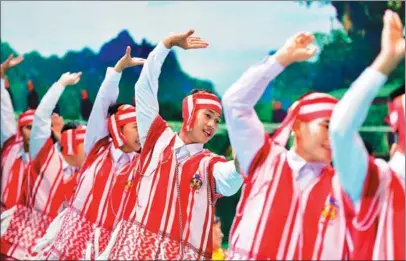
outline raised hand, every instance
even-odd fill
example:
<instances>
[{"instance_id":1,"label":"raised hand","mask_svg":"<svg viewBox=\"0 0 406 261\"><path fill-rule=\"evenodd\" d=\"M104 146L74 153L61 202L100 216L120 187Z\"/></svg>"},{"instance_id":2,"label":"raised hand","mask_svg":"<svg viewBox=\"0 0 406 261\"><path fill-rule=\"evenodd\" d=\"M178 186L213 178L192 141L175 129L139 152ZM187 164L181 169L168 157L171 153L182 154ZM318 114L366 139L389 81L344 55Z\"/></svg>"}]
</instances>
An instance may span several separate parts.
<instances>
[{"instance_id":1,"label":"raised hand","mask_svg":"<svg viewBox=\"0 0 406 261\"><path fill-rule=\"evenodd\" d=\"M397 13L390 10L386 10L384 17L384 26L382 31L381 44L381 53L393 59L393 58L401 60L405 57L405 40L403 36L403 26L399 16Z\"/></svg>"},{"instance_id":2,"label":"raised hand","mask_svg":"<svg viewBox=\"0 0 406 261\"><path fill-rule=\"evenodd\" d=\"M194 30L190 30L184 33L173 33L171 34L163 40L163 45L164 43L165 47L169 49L173 47L173 46L177 46L181 48L186 50L191 49L198 49L205 48L209 45L207 41L201 40L201 38L196 36L192 36L194 32Z\"/></svg>"},{"instance_id":3,"label":"raised hand","mask_svg":"<svg viewBox=\"0 0 406 261\"><path fill-rule=\"evenodd\" d=\"M286 66L290 64L295 62L299 62L307 60L313 56L317 51L317 47L310 45L314 41L314 37L311 33L305 32L301 32L289 38L286 42L283 47L278 50L276 54L276 58L281 65Z\"/></svg>"},{"instance_id":4,"label":"raised hand","mask_svg":"<svg viewBox=\"0 0 406 261\"><path fill-rule=\"evenodd\" d=\"M399 17L398 14L390 10L386 10L383 20L384 20L384 24L382 32L381 41L381 50L379 54L370 67L388 76L396 67L403 58L404 60L405 52L405 40L403 37L403 26Z\"/></svg>"},{"instance_id":5,"label":"raised hand","mask_svg":"<svg viewBox=\"0 0 406 261\"><path fill-rule=\"evenodd\" d=\"M146 60L142 58L132 57L131 56L131 47L129 46L127 46L125 54L116 64L114 68L117 72L121 72L126 68L135 66L142 65L144 64Z\"/></svg>"},{"instance_id":6,"label":"raised hand","mask_svg":"<svg viewBox=\"0 0 406 261\"><path fill-rule=\"evenodd\" d=\"M1 75L2 79L4 77L7 70L21 63L23 60L24 59L23 56L19 56L14 58L14 56L12 53L1 65Z\"/></svg>"},{"instance_id":7,"label":"raised hand","mask_svg":"<svg viewBox=\"0 0 406 261\"><path fill-rule=\"evenodd\" d=\"M59 80L58 79L58 83L65 87L69 85L74 85L78 83L80 79L81 74L82 74L81 72L75 73L65 72L67 73L62 74Z\"/></svg>"}]
</instances>

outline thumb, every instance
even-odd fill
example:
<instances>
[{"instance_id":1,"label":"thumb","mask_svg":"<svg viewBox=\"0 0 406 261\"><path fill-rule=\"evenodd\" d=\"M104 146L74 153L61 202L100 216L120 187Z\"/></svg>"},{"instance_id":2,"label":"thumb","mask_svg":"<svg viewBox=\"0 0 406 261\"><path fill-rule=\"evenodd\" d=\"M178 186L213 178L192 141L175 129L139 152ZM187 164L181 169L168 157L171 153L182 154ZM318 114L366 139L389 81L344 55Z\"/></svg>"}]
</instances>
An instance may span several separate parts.
<instances>
[{"instance_id":1,"label":"thumb","mask_svg":"<svg viewBox=\"0 0 406 261\"><path fill-rule=\"evenodd\" d=\"M188 37L192 35L195 31L194 29L190 29L189 31L185 33L185 36Z\"/></svg>"},{"instance_id":2,"label":"thumb","mask_svg":"<svg viewBox=\"0 0 406 261\"><path fill-rule=\"evenodd\" d=\"M131 47L129 46L127 46L125 56L128 56L129 57L131 53Z\"/></svg>"}]
</instances>

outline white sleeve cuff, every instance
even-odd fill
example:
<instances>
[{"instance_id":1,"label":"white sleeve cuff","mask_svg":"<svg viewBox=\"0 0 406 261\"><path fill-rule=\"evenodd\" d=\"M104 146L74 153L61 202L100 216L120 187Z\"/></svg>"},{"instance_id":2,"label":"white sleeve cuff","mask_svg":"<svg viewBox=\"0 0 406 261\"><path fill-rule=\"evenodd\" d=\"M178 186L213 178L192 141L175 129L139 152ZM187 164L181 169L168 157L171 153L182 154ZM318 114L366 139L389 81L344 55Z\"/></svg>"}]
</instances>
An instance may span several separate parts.
<instances>
[{"instance_id":1,"label":"white sleeve cuff","mask_svg":"<svg viewBox=\"0 0 406 261\"><path fill-rule=\"evenodd\" d=\"M113 67L108 67L106 72L106 76L104 76L110 80L108 81L115 82L119 82L121 78L122 72L119 72L115 71Z\"/></svg>"},{"instance_id":2,"label":"white sleeve cuff","mask_svg":"<svg viewBox=\"0 0 406 261\"><path fill-rule=\"evenodd\" d=\"M162 41L158 43L158 44L155 48L152 53L155 57L160 63L163 63L166 58L166 57L169 53L171 49L167 49L163 43Z\"/></svg>"}]
</instances>

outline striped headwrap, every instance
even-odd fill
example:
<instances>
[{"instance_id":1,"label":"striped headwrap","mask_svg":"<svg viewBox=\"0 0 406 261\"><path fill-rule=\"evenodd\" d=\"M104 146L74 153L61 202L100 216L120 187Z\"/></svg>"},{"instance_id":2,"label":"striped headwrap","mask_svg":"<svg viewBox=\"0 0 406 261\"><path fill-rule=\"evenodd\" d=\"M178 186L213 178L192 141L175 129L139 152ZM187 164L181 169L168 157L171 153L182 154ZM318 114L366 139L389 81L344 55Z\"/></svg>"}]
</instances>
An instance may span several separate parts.
<instances>
[{"instance_id":1,"label":"striped headwrap","mask_svg":"<svg viewBox=\"0 0 406 261\"><path fill-rule=\"evenodd\" d=\"M86 130L86 126L82 125L79 125L78 127L74 129L70 129L62 132L61 137L62 154L65 155L75 155L78 153L77 148L78 145L84 142Z\"/></svg>"},{"instance_id":2,"label":"striped headwrap","mask_svg":"<svg viewBox=\"0 0 406 261\"><path fill-rule=\"evenodd\" d=\"M21 132L21 128L25 126L32 125L33 123L35 111L36 110L30 109L20 114L18 118L18 121L17 126L18 124L16 136L16 141L21 141L23 140Z\"/></svg>"},{"instance_id":3,"label":"striped headwrap","mask_svg":"<svg viewBox=\"0 0 406 261\"><path fill-rule=\"evenodd\" d=\"M126 141L121 130L121 127L129 123L136 122L136 110L134 106L130 105L123 105L118 108L117 112L109 117L108 122L108 129L113 141L115 148L119 148L120 147L126 143Z\"/></svg>"},{"instance_id":4,"label":"striped headwrap","mask_svg":"<svg viewBox=\"0 0 406 261\"><path fill-rule=\"evenodd\" d=\"M183 119L182 132L190 131L192 129L197 116L197 111L201 109L209 109L215 111L221 115L222 113L221 100L215 95L210 93L204 92L198 92L184 98L182 104L182 115Z\"/></svg>"},{"instance_id":5,"label":"striped headwrap","mask_svg":"<svg viewBox=\"0 0 406 261\"><path fill-rule=\"evenodd\" d=\"M296 120L299 120L303 122L309 122L315 119L327 117L330 117L333 111L334 107L338 101L337 99L330 95L322 93L315 92L304 96L296 102L292 104L288 111L287 115L272 137L276 143L277 143L281 146L285 147L288 141L293 128L293 125Z\"/></svg>"},{"instance_id":6,"label":"striped headwrap","mask_svg":"<svg viewBox=\"0 0 406 261\"><path fill-rule=\"evenodd\" d=\"M405 147L405 93L394 98L393 101L389 102L388 105L389 112L389 116L388 120L393 132L398 134L398 146L402 153L404 153Z\"/></svg>"}]
</instances>

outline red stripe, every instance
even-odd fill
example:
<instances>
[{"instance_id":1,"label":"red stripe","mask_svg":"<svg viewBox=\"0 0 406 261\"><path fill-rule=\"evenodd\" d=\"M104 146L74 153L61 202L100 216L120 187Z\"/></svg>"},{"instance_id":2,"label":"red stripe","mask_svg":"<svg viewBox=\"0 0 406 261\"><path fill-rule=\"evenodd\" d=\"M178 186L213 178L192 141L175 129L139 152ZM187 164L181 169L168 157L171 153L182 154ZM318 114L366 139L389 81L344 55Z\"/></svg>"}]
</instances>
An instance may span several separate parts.
<instances>
[{"instance_id":1,"label":"red stripe","mask_svg":"<svg viewBox=\"0 0 406 261\"><path fill-rule=\"evenodd\" d=\"M49 180L50 183L52 183L47 199L45 206L42 211L44 213L42 214L47 214L46 212L47 208L52 202L53 199L55 195L55 193L51 193L54 191L55 187L60 185L63 176L62 167L62 162L61 158L58 157L59 165L59 169L56 176L56 180ZM45 178L47 178L46 176L48 168L46 168L43 173L44 173ZM48 211L51 212L52 212L52 210ZM54 167L54 165L51 166ZM50 171L53 172L53 170ZM33 199L34 201L36 200L34 199Z\"/></svg>"},{"instance_id":2,"label":"red stripe","mask_svg":"<svg viewBox=\"0 0 406 261\"><path fill-rule=\"evenodd\" d=\"M266 192L266 200L264 204L264 210L269 203L271 189L276 185L276 191L272 200L271 208L268 216L262 218L266 218L265 227L262 238L258 238L256 233L255 236L254 246L257 240L261 242L258 250L258 254L267 253L269 257L276 258L277 256L283 233L285 229L289 229L287 222L287 218L292 204L294 204L293 199L294 189L292 172L285 158L282 162L280 154L275 160L274 166L274 170L277 171L281 163L282 165L279 183L274 183L277 173L272 173L273 177L269 186ZM289 242L287 242L285 247L289 247Z\"/></svg>"},{"instance_id":3,"label":"red stripe","mask_svg":"<svg viewBox=\"0 0 406 261\"><path fill-rule=\"evenodd\" d=\"M40 173L39 172L39 176L36 179L34 183L34 184L38 183L35 190L30 199L30 206L34 207L34 201L37 194L40 186L43 180L44 172ZM47 160L45 164L45 169L47 169L53 157L55 152L55 148L53 147L51 147L51 155ZM40 160L37 161L39 165L40 164ZM38 170L40 170L41 166L40 167ZM41 158L41 155L37 155L40 156ZM46 146L45 144L44 148Z\"/></svg>"},{"instance_id":4,"label":"red stripe","mask_svg":"<svg viewBox=\"0 0 406 261\"><path fill-rule=\"evenodd\" d=\"M317 236L319 232L318 228L321 215L325 206L327 198L331 191L331 183L332 175L324 170L317 182L311 190L307 200L305 211L303 219L303 226L302 233L303 241L302 258L306 260L312 259L313 254L315 250L315 245Z\"/></svg>"}]
</instances>

